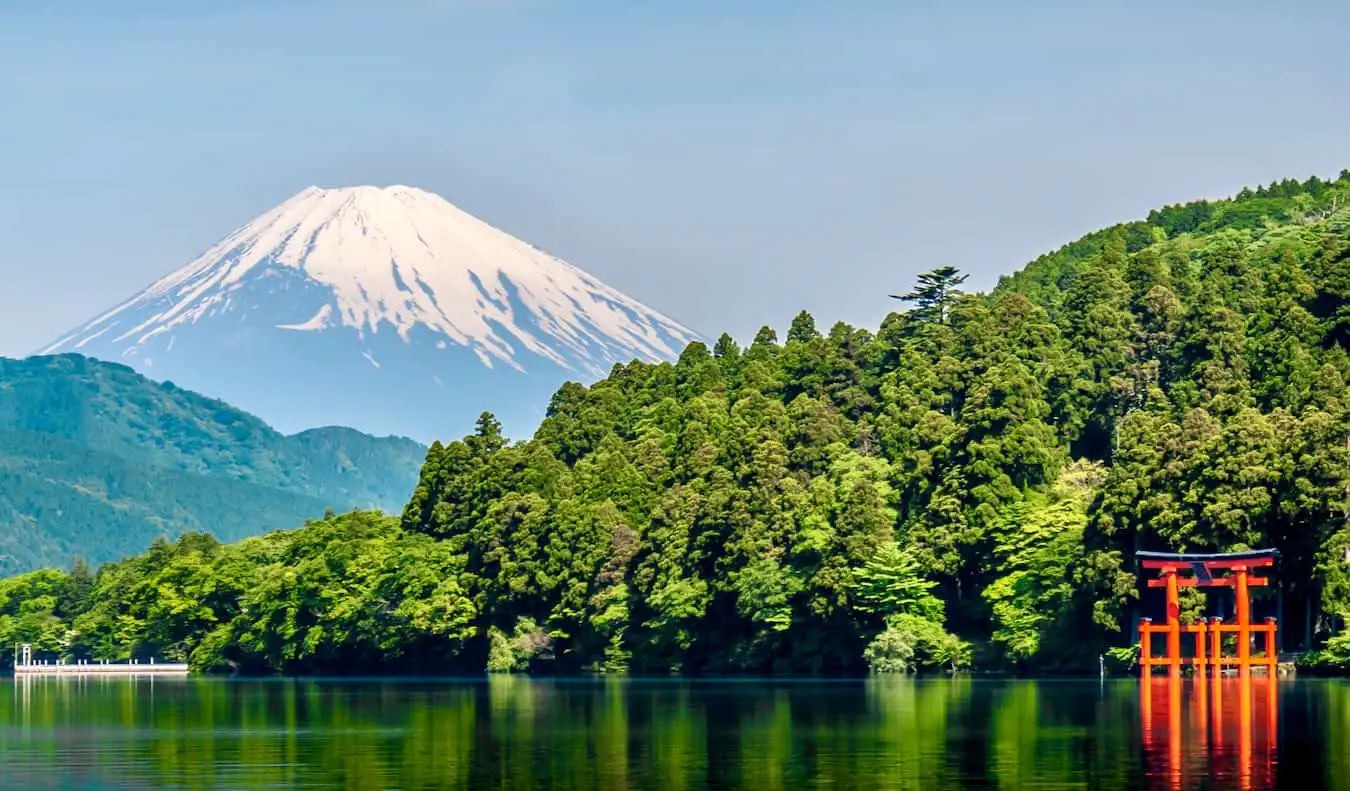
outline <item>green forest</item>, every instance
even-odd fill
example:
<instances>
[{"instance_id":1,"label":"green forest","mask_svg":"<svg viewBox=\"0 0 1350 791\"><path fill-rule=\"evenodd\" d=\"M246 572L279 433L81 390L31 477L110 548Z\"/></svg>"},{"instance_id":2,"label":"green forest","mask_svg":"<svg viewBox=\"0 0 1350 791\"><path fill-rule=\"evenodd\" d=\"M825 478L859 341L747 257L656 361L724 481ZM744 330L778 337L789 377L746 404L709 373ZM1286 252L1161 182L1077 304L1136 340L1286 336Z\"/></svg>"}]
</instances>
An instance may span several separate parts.
<instances>
[{"instance_id":1,"label":"green forest","mask_svg":"<svg viewBox=\"0 0 1350 791\"><path fill-rule=\"evenodd\" d=\"M68 566L77 555L92 563L116 560L144 550L156 536L174 537L188 530L208 532L223 540L235 540L279 528L296 526L330 508L370 507L396 510L403 505L416 482L426 447L404 438L375 438L347 428L319 428L287 437L254 416L171 384L153 382L127 367L73 355L53 355L16 360L0 358L0 575L53 566Z\"/></svg>"},{"instance_id":2,"label":"green forest","mask_svg":"<svg viewBox=\"0 0 1350 791\"><path fill-rule=\"evenodd\" d=\"M765 326L744 349L728 336L688 346L674 364L627 363L594 385L564 384L532 440L510 443L488 413L469 437L428 448L417 487L400 515L358 510L227 545L195 532L118 563L34 572L0 582L0 640L29 641L46 657L187 659L200 670L297 673L519 671L537 673L828 674L970 668L1032 673L1095 671L1103 654L1121 669L1130 663L1136 619L1154 604L1141 594L1132 558L1136 550L1217 551L1272 547L1281 551L1275 584L1256 595L1256 616L1279 616L1285 651L1302 652L1306 668L1350 670L1350 171L1333 180L1284 181L1224 199L1164 207L1141 220L1098 231L1032 262L988 293L966 293L962 271L946 264L923 274L875 332L838 323L824 330L802 311L782 335ZM1223 611L1224 600L1189 589L1182 618Z\"/></svg>"}]
</instances>

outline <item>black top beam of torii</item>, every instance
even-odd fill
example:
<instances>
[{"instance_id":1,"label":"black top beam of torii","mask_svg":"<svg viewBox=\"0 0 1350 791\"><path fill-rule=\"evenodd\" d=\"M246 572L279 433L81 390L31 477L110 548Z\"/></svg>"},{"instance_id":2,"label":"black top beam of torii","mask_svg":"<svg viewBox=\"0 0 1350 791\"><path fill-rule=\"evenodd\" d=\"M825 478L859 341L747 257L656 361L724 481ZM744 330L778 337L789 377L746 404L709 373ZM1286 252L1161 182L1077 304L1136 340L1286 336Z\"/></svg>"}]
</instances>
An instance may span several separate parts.
<instances>
[{"instance_id":1,"label":"black top beam of torii","mask_svg":"<svg viewBox=\"0 0 1350 791\"><path fill-rule=\"evenodd\" d=\"M1280 556L1279 550L1273 548L1227 553L1172 553L1145 551L1136 551L1135 556L1141 559L1182 562L1187 563L1197 561L1238 561L1271 558L1276 558Z\"/></svg>"},{"instance_id":2,"label":"black top beam of torii","mask_svg":"<svg viewBox=\"0 0 1350 791\"><path fill-rule=\"evenodd\" d=\"M1279 556L1278 550L1272 548L1226 553L1172 553L1141 551L1135 552L1140 568L1147 570L1156 570L1165 573L1189 569L1201 585L1224 584L1215 580L1212 573L1219 570L1248 570L1252 567L1272 567ZM1253 582L1260 586L1267 582ZM1154 586L1156 581L1150 581L1149 585Z\"/></svg>"}]
</instances>

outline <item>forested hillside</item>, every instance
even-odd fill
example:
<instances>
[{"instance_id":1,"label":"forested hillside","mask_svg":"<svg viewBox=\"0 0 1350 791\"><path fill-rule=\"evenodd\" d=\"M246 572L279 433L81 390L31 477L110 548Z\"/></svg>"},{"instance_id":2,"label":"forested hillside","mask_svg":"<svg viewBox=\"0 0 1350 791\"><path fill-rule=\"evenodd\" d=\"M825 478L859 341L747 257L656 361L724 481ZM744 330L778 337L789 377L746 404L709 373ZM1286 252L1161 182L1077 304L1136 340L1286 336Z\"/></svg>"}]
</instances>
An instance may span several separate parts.
<instances>
[{"instance_id":1,"label":"forested hillside","mask_svg":"<svg viewBox=\"0 0 1350 791\"><path fill-rule=\"evenodd\" d=\"M42 433L0 431L0 531L0 570L31 569L53 564L66 566L77 556L96 562L117 559L142 549L159 536L173 536L186 531L206 531L229 542L259 533L261 526L293 525L322 514L331 504L324 500L225 477L208 476L138 464L115 454L90 449L65 439Z\"/></svg>"},{"instance_id":2,"label":"forested hillside","mask_svg":"<svg viewBox=\"0 0 1350 791\"><path fill-rule=\"evenodd\" d=\"M401 507L415 483L425 448L408 439L371 437L346 428L324 428L286 437L247 413L169 384L156 384L125 367L69 354L13 360L0 358L0 573L70 563L77 554L94 563L113 560L141 550L156 536L174 536L186 530L209 531L224 540L233 540L320 516L326 508Z\"/></svg>"},{"instance_id":3,"label":"forested hillside","mask_svg":"<svg viewBox=\"0 0 1350 791\"><path fill-rule=\"evenodd\" d=\"M508 445L489 414L472 437L430 447L416 491L398 520L356 513L225 548L198 538L156 548L77 585L61 574L14 579L0 605L0 638L39 628L99 656L151 650L192 658L199 666L299 672L398 666L539 671L742 672L824 673L962 666L1040 671L1096 668L1100 653L1127 656L1138 602L1131 557L1136 549L1225 550L1273 546L1282 552L1277 585L1258 594L1257 615L1280 615L1287 648L1319 648L1316 661L1350 663L1350 642L1335 635L1350 614L1350 355L1350 172L1335 181L1288 181L1219 201L1174 206L1085 238L1032 263L987 295L962 293L963 275L953 266L928 271L875 333L837 323L823 332L802 312L782 336L766 326L745 349L725 335L711 348L692 343L676 364L620 366L595 386L565 385L532 441ZM1221 604L1188 590L1185 618Z\"/></svg>"}]
</instances>

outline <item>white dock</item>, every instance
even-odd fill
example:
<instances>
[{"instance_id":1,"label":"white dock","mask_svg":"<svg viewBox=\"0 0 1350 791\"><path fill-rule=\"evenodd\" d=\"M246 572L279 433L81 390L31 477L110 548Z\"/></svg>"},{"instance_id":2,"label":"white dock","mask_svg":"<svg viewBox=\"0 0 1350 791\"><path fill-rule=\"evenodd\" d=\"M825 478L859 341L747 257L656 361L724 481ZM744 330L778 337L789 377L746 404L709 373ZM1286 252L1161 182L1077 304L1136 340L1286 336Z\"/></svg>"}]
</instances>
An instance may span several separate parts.
<instances>
[{"instance_id":1,"label":"white dock","mask_svg":"<svg viewBox=\"0 0 1350 791\"><path fill-rule=\"evenodd\" d=\"M184 663L68 663L60 664L41 664L15 665L14 672L16 676L23 675L187 675L190 667Z\"/></svg>"},{"instance_id":2,"label":"white dock","mask_svg":"<svg viewBox=\"0 0 1350 791\"><path fill-rule=\"evenodd\" d=\"M185 663L157 663L152 660L145 662L134 661L121 663L82 660L74 662L51 662L32 659L30 646L25 644L16 653L16 661L14 667L14 676L55 675L67 676L78 675L181 675L187 675L190 667Z\"/></svg>"}]
</instances>

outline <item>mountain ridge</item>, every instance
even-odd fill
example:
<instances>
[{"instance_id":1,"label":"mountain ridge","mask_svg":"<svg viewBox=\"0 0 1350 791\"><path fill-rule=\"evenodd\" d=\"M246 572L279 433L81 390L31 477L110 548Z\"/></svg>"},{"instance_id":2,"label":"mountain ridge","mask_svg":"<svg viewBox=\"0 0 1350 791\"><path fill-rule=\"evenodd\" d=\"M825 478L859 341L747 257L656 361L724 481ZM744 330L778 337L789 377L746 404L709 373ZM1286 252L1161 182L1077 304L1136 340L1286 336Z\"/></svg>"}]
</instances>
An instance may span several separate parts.
<instances>
[{"instance_id":1,"label":"mountain ridge","mask_svg":"<svg viewBox=\"0 0 1350 791\"><path fill-rule=\"evenodd\" d=\"M398 509L411 491L426 448L408 438L377 438L343 427L324 427L286 436L263 421L224 402L166 383L155 383L126 366L74 355L0 358L0 548L0 571L14 571L34 565L61 565L78 553L93 562L116 559L141 547L150 537L204 529L230 541L320 516L326 509L375 508Z\"/></svg>"},{"instance_id":2,"label":"mountain ridge","mask_svg":"<svg viewBox=\"0 0 1350 791\"><path fill-rule=\"evenodd\" d=\"M77 556L93 564L118 560L161 537L172 538L191 531L208 532L223 541L238 541L275 527L294 525L323 514L332 507L326 500L229 477L198 474L136 462L108 451L95 450L60 436L38 432L0 430L0 573L11 573L43 567L65 567Z\"/></svg>"}]
</instances>

